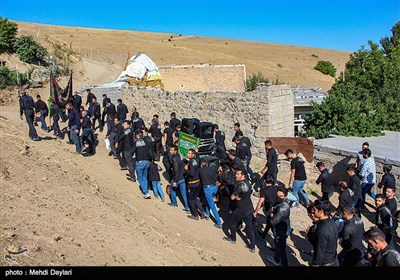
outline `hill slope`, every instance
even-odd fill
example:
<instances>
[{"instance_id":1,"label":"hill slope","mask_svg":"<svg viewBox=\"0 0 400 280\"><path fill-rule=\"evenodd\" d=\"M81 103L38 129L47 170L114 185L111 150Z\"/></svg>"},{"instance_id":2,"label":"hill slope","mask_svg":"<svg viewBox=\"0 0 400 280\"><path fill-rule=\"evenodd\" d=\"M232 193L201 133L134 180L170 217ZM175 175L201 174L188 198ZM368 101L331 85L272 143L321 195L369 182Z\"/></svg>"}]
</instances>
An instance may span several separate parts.
<instances>
[{"instance_id":1,"label":"hill slope","mask_svg":"<svg viewBox=\"0 0 400 280\"><path fill-rule=\"evenodd\" d=\"M109 82L116 78L122 69L129 52L131 56L140 51L146 54L154 60L158 66L171 65L188 65L205 63L218 64L246 64L247 75L260 71L271 80L278 78L286 83L308 87L317 86L327 91L334 82L334 78L324 75L313 69L319 60L327 60L332 62L338 69L337 73L343 70L350 53L342 51L285 45L250 41L246 41L174 34L128 31L55 26L22 22L17 22L21 35L32 35L51 51L51 42L57 41L63 42L69 47L72 43L72 48L82 59L100 61L107 70L107 75L103 75L99 83ZM84 73L91 73L80 70Z\"/></svg>"}]
</instances>

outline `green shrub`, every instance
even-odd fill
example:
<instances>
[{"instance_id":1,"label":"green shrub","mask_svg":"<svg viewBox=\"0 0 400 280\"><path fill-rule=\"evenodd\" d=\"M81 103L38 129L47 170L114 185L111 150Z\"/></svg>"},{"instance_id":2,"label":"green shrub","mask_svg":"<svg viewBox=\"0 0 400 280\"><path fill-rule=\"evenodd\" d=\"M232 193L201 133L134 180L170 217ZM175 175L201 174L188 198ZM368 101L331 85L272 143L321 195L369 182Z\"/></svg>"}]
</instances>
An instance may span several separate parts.
<instances>
[{"instance_id":1,"label":"green shrub","mask_svg":"<svg viewBox=\"0 0 400 280\"><path fill-rule=\"evenodd\" d=\"M318 62L314 68L316 70L317 70L326 75L331 75L329 76L335 77L336 73L336 69L333 64L329 61L318 61Z\"/></svg>"},{"instance_id":2,"label":"green shrub","mask_svg":"<svg viewBox=\"0 0 400 280\"><path fill-rule=\"evenodd\" d=\"M8 86L12 86L28 84L29 80L26 73L19 73L18 71L18 77L17 75L17 71L13 71L11 70L6 66L0 66L0 88L4 88ZM33 69L28 70L28 75L32 74Z\"/></svg>"},{"instance_id":3,"label":"green shrub","mask_svg":"<svg viewBox=\"0 0 400 280\"><path fill-rule=\"evenodd\" d=\"M5 18L0 17L0 53L3 52L13 52L14 50L14 42L15 42L18 29L18 27L16 23L12 22Z\"/></svg>"},{"instance_id":4,"label":"green shrub","mask_svg":"<svg viewBox=\"0 0 400 280\"><path fill-rule=\"evenodd\" d=\"M259 72L256 74L253 73L247 78L246 83L246 91L251 91L255 90L258 84L261 83L269 83L269 79L263 76L261 72Z\"/></svg>"},{"instance_id":5,"label":"green shrub","mask_svg":"<svg viewBox=\"0 0 400 280\"><path fill-rule=\"evenodd\" d=\"M29 63L37 64L43 62L45 57L47 53L46 49L34 40L32 36L21 36L15 41L14 46L15 50L18 55L20 60L24 62Z\"/></svg>"}]
</instances>

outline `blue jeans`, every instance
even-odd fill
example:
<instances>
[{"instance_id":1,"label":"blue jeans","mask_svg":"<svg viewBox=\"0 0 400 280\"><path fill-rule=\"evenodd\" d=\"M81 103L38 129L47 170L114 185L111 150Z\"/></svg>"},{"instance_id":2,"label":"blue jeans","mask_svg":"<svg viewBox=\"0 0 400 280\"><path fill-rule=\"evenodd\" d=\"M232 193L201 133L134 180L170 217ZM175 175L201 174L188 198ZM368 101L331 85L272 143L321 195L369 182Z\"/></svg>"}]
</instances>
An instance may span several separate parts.
<instances>
[{"instance_id":1,"label":"blue jeans","mask_svg":"<svg viewBox=\"0 0 400 280\"><path fill-rule=\"evenodd\" d=\"M245 162L246 160L246 169L250 176L250 179L254 178L254 176L255 176L253 171L250 167L250 164L252 157L251 153L248 157L247 155Z\"/></svg>"},{"instance_id":2,"label":"blue jeans","mask_svg":"<svg viewBox=\"0 0 400 280\"><path fill-rule=\"evenodd\" d=\"M304 188L306 181L307 180L294 180L293 183L293 189L292 191L297 200L296 202L296 206L299 206L300 198L299 199L299 194L302 196L305 201L305 204L306 206L309 200L309 199L305 191L304 192Z\"/></svg>"},{"instance_id":3,"label":"blue jeans","mask_svg":"<svg viewBox=\"0 0 400 280\"><path fill-rule=\"evenodd\" d=\"M147 180L148 175L148 171L150 164L150 162L146 160L141 160L143 161L137 161L136 164L136 169L137 179L139 183L141 190L144 195L147 195L148 193L148 178Z\"/></svg>"},{"instance_id":4,"label":"blue jeans","mask_svg":"<svg viewBox=\"0 0 400 280\"><path fill-rule=\"evenodd\" d=\"M72 125L70 129L70 137L71 139L74 143L76 148L76 152L80 152L82 146L81 145L80 136L79 138L79 133L80 132L76 133L77 126L76 125Z\"/></svg>"},{"instance_id":5,"label":"blue jeans","mask_svg":"<svg viewBox=\"0 0 400 280\"><path fill-rule=\"evenodd\" d=\"M41 128L44 130L48 130L48 129L45 119L46 115L45 115L47 111L45 110L40 110L40 117L39 117L41 124Z\"/></svg>"},{"instance_id":6,"label":"blue jeans","mask_svg":"<svg viewBox=\"0 0 400 280\"><path fill-rule=\"evenodd\" d=\"M363 209L365 208L365 204L366 194L370 195L375 201L376 194L372 191L372 189L374 185L373 183L362 183L361 187L362 189L362 199L360 208Z\"/></svg>"},{"instance_id":7,"label":"blue jeans","mask_svg":"<svg viewBox=\"0 0 400 280\"><path fill-rule=\"evenodd\" d=\"M159 195L161 198L162 199L164 199L164 195L161 185L161 181L152 181L153 190L155 198L158 198Z\"/></svg>"},{"instance_id":8,"label":"blue jeans","mask_svg":"<svg viewBox=\"0 0 400 280\"><path fill-rule=\"evenodd\" d=\"M56 115L53 115L52 120L53 118L53 128L54 134L61 137L62 136L62 132L61 131L58 123L60 118L58 114L54 114Z\"/></svg>"},{"instance_id":9,"label":"blue jeans","mask_svg":"<svg viewBox=\"0 0 400 280\"><path fill-rule=\"evenodd\" d=\"M218 187L214 185L211 185L213 186L203 188L207 204L205 208L206 217L210 215L210 207L217 224L222 224L219 214L214 201L214 197L217 193L218 191Z\"/></svg>"},{"instance_id":10,"label":"blue jeans","mask_svg":"<svg viewBox=\"0 0 400 280\"><path fill-rule=\"evenodd\" d=\"M176 193L176 189L179 188L182 198L184 204L184 208L189 211L189 207L187 197L187 193L185 181L186 180L182 179L176 182L177 186L178 187L173 187L173 182L175 181L171 181L171 189L170 187L171 192L170 196L171 198L171 202L173 205L177 205Z\"/></svg>"}]
</instances>

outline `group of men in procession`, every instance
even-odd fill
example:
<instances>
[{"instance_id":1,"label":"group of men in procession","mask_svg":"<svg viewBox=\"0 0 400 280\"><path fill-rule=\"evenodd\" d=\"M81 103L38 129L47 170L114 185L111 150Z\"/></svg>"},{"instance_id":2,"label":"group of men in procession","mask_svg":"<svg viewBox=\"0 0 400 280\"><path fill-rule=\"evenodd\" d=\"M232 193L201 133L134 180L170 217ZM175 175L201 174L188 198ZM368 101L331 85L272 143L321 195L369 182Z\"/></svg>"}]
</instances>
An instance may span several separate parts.
<instances>
[{"instance_id":1,"label":"group of men in procession","mask_svg":"<svg viewBox=\"0 0 400 280\"><path fill-rule=\"evenodd\" d=\"M167 191L171 207L178 207L178 196L182 199L183 209L191 220L213 219L215 228L226 228L227 236L223 238L228 244L235 244L237 240L236 231L245 229L249 252L255 253L256 249L256 233L264 242L271 230L274 241L274 254L266 257L274 265L288 266L286 242L293 230L290 224L291 211L301 211L301 204L306 208L312 224L304 234L313 247L311 266L400 266L400 254L394 245L398 239L396 231L399 219L398 201L395 195L396 181L391 171L392 165L383 165L384 176L375 189L382 193L375 194L373 190L376 184L376 165L368 143L363 143L362 149L357 155L356 164L347 168L348 180L339 182L338 186L334 185L335 177L322 161L315 164L320 173L316 183L321 185L321 197L314 201L310 200L305 189L307 178L304 159L289 148L284 154L290 162L290 178L287 186L278 180L278 153L268 138L265 142L266 162L259 179L250 167L252 156L250 139L244 135L239 123L234 124L235 134L232 139L232 149L227 150L225 143L225 134L214 125L215 155L200 157L195 149L188 150L186 159L179 153L178 144L181 122L173 111L170 121L165 121L162 130L158 114L154 114L148 128L136 108L132 108L130 120L128 107L119 99L116 107L105 94L101 106L94 94L89 90L85 108L82 104L82 97L78 92L65 106L65 113L53 101L49 110L38 94L36 103L24 90L20 96L20 115L22 120L24 114L29 127L29 137L34 141L40 140L36 132L35 124L41 121L41 128L49 133L45 117L50 113L54 135L61 139L67 134L69 144L75 144L75 153L87 156L95 155L96 129L101 133L106 126L106 137L110 147L109 156L119 160L120 170L128 170L127 180L138 183L144 199L151 199L150 188L152 188L154 197L165 201L160 174L162 167L157 164L161 161L165 170L164 174L169 184ZM375 227L365 231L362 216L365 210L366 193L375 200L376 214ZM339 204L334 207L330 200L337 187L339 194ZM261 208L265 218L265 228L257 230ZM66 130L61 130L58 123L60 119L68 122ZM252 201L252 194L260 198L255 208ZM342 248L338 255L338 243ZM218 212L216 201L221 208Z\"/></svg>"}]
</instances>

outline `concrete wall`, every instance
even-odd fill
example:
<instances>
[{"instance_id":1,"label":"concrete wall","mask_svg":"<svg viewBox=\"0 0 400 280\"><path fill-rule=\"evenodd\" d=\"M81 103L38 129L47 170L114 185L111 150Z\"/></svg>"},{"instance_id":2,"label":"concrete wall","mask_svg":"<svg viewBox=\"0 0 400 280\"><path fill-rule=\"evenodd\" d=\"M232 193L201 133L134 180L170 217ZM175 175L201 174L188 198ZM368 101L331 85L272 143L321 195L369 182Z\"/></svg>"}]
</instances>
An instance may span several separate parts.
<instances>
[{"instance_id":1,"label":"concrete wall","mask_svg":"<svg viewBox=\"0 0 400 280\"><path fill-rule=\"evenodd\" d=\"M223 91L228 92L232 91L243 92L245 91L245 81L246 73L244 65L194 65L190 66L164 66L158 67L162 76L165 90L172 91Z\"/></svg>"},{"instance_id":2,"label":"concrete wall","mask_svg":"<svg viewBox=\"0 0 400 280\"><path fill-rule=\"evenodd\" d=\"M164 91L154 88L144 88L130 87L121 89L123 98L129 109L134 106L137 108L141 116L147 125L151 120L153 114L159 114L161 122L170 119L169 115L173 111L177 113L177 118L197 118L203 121L208 121L219 124L221 130L226 133L226 142L228 149L231 145L231 139L234 135L233 126L234 122L239 122L245 135L251 139L253 146L253 152L258 156L264 156L264 147L263 143L266 137L271 136L293 136L293 97L289 85L279 85L275 86L259 85L255 91L241 93L233 92L210 92L198 91L194 92L182 91L172 92Z\"/></svg>"}]
</instances>

